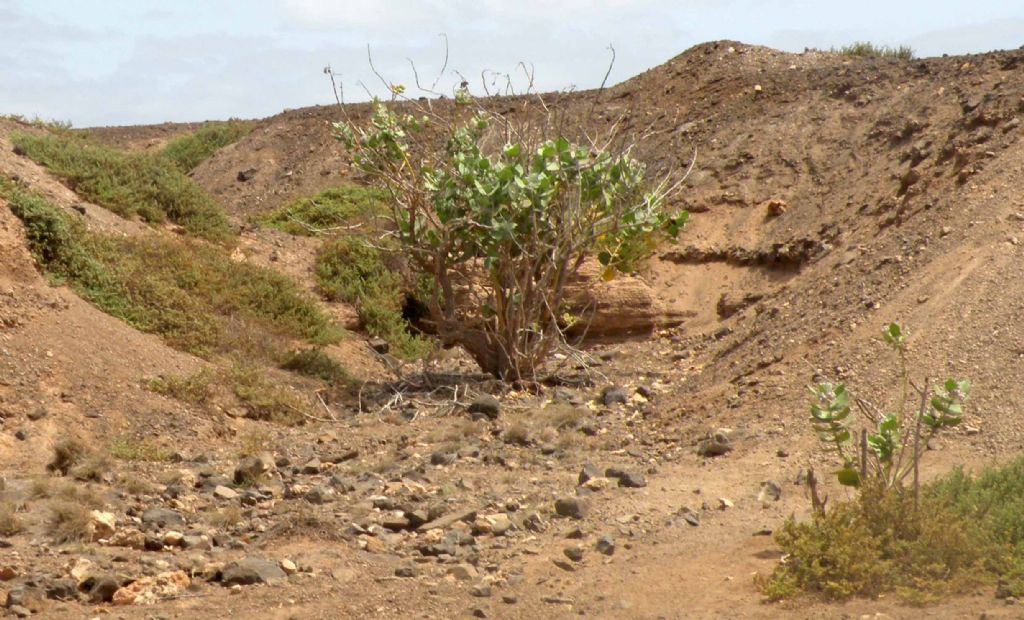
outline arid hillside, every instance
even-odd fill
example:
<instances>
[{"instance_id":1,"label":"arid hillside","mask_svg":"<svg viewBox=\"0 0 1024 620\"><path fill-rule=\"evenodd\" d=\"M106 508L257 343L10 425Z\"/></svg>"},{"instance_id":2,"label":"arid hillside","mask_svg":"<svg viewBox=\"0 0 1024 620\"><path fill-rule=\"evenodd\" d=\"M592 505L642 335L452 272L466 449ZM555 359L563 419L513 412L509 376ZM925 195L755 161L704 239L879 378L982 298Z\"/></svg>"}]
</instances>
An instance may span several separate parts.
<instances>
[{"instance_id":1,"label":"arid hillside","mask_svg":"<svg viewBox=\"0 0 1024 620\"><path fill-rule=\"evenodd\" d=\"M463 617L505 618L915 617L1014 617L992 586L916 608L897 598L826 603L813 598L769 604L754 582L781 561L772 536L790 515L806 519L811 507L801 473L837 467L807 424L806 385L815 377L842 380L874 403L896 396L892 360L877 336L893 320L910 332L910 364L915 380L966 376L974 384L964 423L928 444L923 477L1005 461L1021 451L1024 421L1007 388L1024 382L1024 153L1019 116L1024 114L1024 51L914 60L853 57L817 51L797 55L722 40L698 46L609 90L543 95L549 107L592 135L617 126L652 172L692 170L677 200L692 216L679 241L662 245L637 276L604 283L588 271L575 284L575 298L597 306L585 362L570 368L562 384L522 392L485 377L457 350L418 360L408 334L384 343L360 303L326 295L318 268L330 238L267 223L292 204L361 181L330 127L343 113L335 106L304 108L244 124L244 133L173 179L223 218L228 241L193 238L189 221L113 210L106 194L37 154L39 135L106 146L104 167L151 156L207 124L55 130L0 119L0 261L0 548L0 602L12 617L216 618ZM507 115L540 114L534 98L509 96L485 102ZM192 257L206 270L179 275L163 267ZM53 238L63 238L73 258L43 256ZM720 456L701 450L716 433L729 444ZM288 311L268 313L251 299L270 299ZM823 489L837 502L849 493L828 481ZM356 103L346 113L364 120L369 106ZM214 273L212 292L193 281Z\"/></svg>"}]
</instances>

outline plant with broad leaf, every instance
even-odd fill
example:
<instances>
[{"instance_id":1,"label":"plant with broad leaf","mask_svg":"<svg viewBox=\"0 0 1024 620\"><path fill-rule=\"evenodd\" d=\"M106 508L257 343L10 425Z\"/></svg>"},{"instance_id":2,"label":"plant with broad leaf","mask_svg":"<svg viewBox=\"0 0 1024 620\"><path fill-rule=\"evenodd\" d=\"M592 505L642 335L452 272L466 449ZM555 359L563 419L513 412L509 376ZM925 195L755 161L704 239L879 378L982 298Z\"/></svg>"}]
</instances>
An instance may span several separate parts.
<instances>
[{"instance_id":1,"label":"plant with broad leaf","mask_svg":"<svg viewBox=\"0 0 1024 620\"><path fill-rule=\"evenodd\" d=\"M918 491L918 468L920 460L929 440L943 429L959 425L963 418L963 404L969 394L969 381L950 379L933 387L927 379L922 387L915 386L910 379L907 363L907 339L905 331L895 322L883 329L882 340L897 354L900 389L895 411L884 413L867 400L852 397L844 384L819 383L810 387L813 399L810 407L811 421L820 439L838 455L843 464L835 473L840 484L854 488L875 482L885 489L902 490L908 476L912 475L915 498ZM852 430L852 405L856 406L872 428L860 431L859 442ZM909 403L912 389L920 399L916 407Z\"/></svg>"},{"instance_id":2,"label":"plant with broad leaf","mask_svg":"<svg viewBox=\"0 0 1024 620\"><path fill-rule=\"evenodd\" d=\"M462 345L486 372L504 380L532 380L557 343L564 342L565 316L577 320L566 302L566 286L590 256L600 261L605 279L634 270L662 238L676 236L689 217L685 211L670 213L665 204L667 196L679 187L681 179L647 185L644 165L632 157L629 147L618 151L592 143L576 145L546 124L514 123L506 117L487 111L463 89L457 90L452 113L443 116L422 103L408 101L400 105L375 101L371 120L362 126L349 122L335 124L336 135L353 153L355 162L390 198L393 234L414 272L431 277L434 285L424 301L432 327L445 345ZM437 136L443 139L443 148L437 149Z\"/></svg>"}]
</instances>

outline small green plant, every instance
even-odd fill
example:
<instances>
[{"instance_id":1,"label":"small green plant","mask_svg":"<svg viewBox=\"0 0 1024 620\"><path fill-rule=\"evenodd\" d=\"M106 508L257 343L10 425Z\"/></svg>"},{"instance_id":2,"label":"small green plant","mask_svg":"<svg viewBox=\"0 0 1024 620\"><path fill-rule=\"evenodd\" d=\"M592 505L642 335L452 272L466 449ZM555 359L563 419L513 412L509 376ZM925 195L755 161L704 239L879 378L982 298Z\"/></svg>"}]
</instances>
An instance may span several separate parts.
<instances>
[{"instance_id":1,"label":"small green plant","mask_svg":"<svg viewBox=\"0 0 1024 620\"><path fill-rule=\"evenodd\" d=\"M423 301L443 345L462 345L484 371L504 380L532 380L555 345L564 340L565 285L590 255L602 263L606 278L635 269L663 237L676 235L687 220L686 212L669 213L664 198L680 185L666 180L647 188L644 166L632 157L628 148L613 153L605 144L576 144L542 123L517 125L507 117L488 112L463 88L456 93L457 111L451 119L443 119L412 100L405 103L418 114L401 113L377 100L367 126L337 123L337 135L353 153L356 163L388 194L389 217L397 244L414 272L433 279L432 294ZM428 147L437 134L426 127L438 128L446 141L442 151ZM392 86L394 98L402 97L404 87Z\"/></svg>"},{"instance_id":2,"label":"small green plant","mask_svg":"<svg viewBox=\"0 0 1024 620\"><path fill-rule=\"evenodd\" d=\"M899 46L895 47L875 45L869 42L856 42L839 48L831 48L832 52L847 56L886 58L905 60L912 60L915 56L914 50L908 46Z\"/></svg>"},{"instance_id":3,"label":"small green plant","mask_svg":"<svg viewBox=\"0 0 1024 620\"><path fill-rule=\"evenodd\" d=\"M83 136L67 132L51 132L46 134L15 133L10 136L15 148L66 181L79 195L124 217L139 216L146 222L157 223L169 219L193 235L217 242L225 242L234 238L235 232L222 209L167 158L151 153L130 154L88 141Z\"/></svg>"},{"instance_id":4,"label":"small green plant","mask_svg":"<svg viewBox=\"0 0 1024 620\"><path fill-rule=\"evenodd\" d=\"M235 142L249 133L251 129L249 125L240 121L209 122L193 133L173 139L166 144L160 153L162 157L172 163L176 169L182 173L190 172L220 149Z\"/></svg>"},{"instance_id":5,"label":"small green plant","mask_svg":"<svg viewBox=\"0 0 1024 620\"><path fill-rule=\"evenodd\" d=\"M345 186L325 190L313 196L296 200L268 214L260 219L261 224L293 235L310 236L332 235L342 231L357 230L370 220L386 215L387 209L383 194L378 190L356 186Z\"/></svg>"},{"instance_id":6,"label":"small green plant","mask_svg":"<svg viewBox=\"0 0 1024 620\"><path fill-rule=\"evenodd\" d=\"M882 340L897 354L899 373L899 397L893 412L883 412L865 399L852 399L844 384L821 383L809 387L813 397L810 409L812 423L820 439L840 457L844 465L836 473L839 483L846 486L860 487L870 480L878 481L885 489L901 489L908 475L913 474L914 496L919 495L918 466L929 440L943 429L958 425L962 421L964 400L968 397L970 386L969 381L949 379L935 387L926 379L922 387L912 386L907 363L907 338L903 329L895 322L883 329ZM873 427L872 432L862 431L858 446L850 429L852 404L856 404L861 413ZM914 407L910 401L912 387L920 398L920 406Z\"/></svg>"}]
</instances>

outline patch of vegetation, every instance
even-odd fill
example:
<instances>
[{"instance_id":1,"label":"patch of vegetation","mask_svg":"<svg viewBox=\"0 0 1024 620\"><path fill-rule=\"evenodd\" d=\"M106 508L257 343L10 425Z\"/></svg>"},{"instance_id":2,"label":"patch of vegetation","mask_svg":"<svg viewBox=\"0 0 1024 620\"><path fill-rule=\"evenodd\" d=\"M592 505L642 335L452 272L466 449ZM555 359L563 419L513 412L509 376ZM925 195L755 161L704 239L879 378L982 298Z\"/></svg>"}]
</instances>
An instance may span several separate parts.
<instances>
[{"instance_id":1,"label":"patch of vegetation","mask_svg":"<svg viewBox=\"0 0 1024 620\"><path fill-rule=\"evenodd\" d=\"M108 447L108 452L113 458L125 461L161 462L170 459L171 451L148 439L137 440L127 436L120 436L113 439Z\"/></svg>"},{"instance_id":2,"label":"patch of vegetation","mask_svg":"<svg viewBox=\"0 0 1024 620\"><path fill-rule=\"evenodd\" d=\"M856 42L839 48L831 48L831 52L847 56L886 58L905 60L911 60L915 58L915 53L913 49L908 46L901 46L895 47L875 45L869 42Z\"/></svg>"},{"instance_id":3,"label":"patch of vegetation","mask_svg":"<svg viewBox=\"0 0 1024 620\"><path fill-rule=\"evenodd\" d=\"M151 390L192 404L203 404L214 394L215 385L224 388L244 407L248 418L275 422L289 425L302 423L311 410L309 400L282 382L269 380L260 367L252 363L237 360L230 368L215 373L207 370L202 370L192 375L181 377L161 377L150 381L147 386ZM332 367L332 371L344 373L344 369L338 365Z\"/></svg>"},{"instance_id":4,"label":"patch of vegetation","mask_svg":"<svg viewBox=\"0 0 1024 620\"><path fill-rule=\"evenodd\" d=\"M161 150L161 156L173 164L177 170L184 174L190 172L220 149L235 142L249 133L251 128L248 124L233 120L225 122L208 123L193 133L173 139Z\"/></svg>"},{"instance_id":5,"label":"patch of vegetation","mask_svg":"<svg viewBox=\"0 0 1024 620\"><path fill-rule=\"evenodd\" d=\"M259 222L265 226L277 229L292 235L315 236L328 234L359 225L367 220L384 215L388 209L383 202L383 194L378 190L356 186L347 186L328 189L308 198L301 198L266 215Z\"/></svg>"},{"instance_id":6,"label":"patch of vegetation","mask_svg":"<svg viewBox=\"0 0 1024 620\"><path fill-rule=\"evenodd\" d=\"M161 376L148 381L146 387L151 391L185 402L196 404L206 401L211 396L211 385L215 379L214 373L207 368L190 375L178 376Z\"/></svg>"},{"instance_id":7,"label":"patch of vegetation","mask_svg":"<svg viewBox=\"0 0 1024 620\"><path fill-rule=\"evenodd\" d=\"M928 498L918 509L910 495L887 492L880 485L863 489L855 501L834 505L827 513L817 512L809 522L798 523L792 517L775 537L787 556L770 577L761 583L762 591L773 600L789 598L802 592L840 600L856 596L874 597L892 591L911 601L924 602L931 598L963 592L992 580L986 564L992 549L990 545L979 545L968 520L952 511L938 498Z\"/></svg>"},{"instance_id":8,"label":"patch of vegetation","mask_svg":"<svg viewBox=\"0 0 1024 620\"><path fill-rule=\"evenodd\" d=\"M366 332L389 342L395 355L407 359L422 357L430 350L430 343L425 338L411 334L402 313L403 304L405 300L404 281L397 271L385 264L380 250L355 236L343 236L325 242L316 256L315 275L318 289L325 298L332 301L344 301L355 306Z\"/></svg>"},{"instance_id":9,"label":"patch of vegetation","mask_svg":"<svg viewBox=\"0 0 1024 620\"><path fill-rule=\"evenodd\" d=\"M237 363L231 370L228 376L231 391L245 407L249 418L289 425L302 424L310 410L310 404L308 400L286 385L268 380L259 368L251 364Z\"/></svg>"},{"instance_id":10,"label":"patch of vegetation","mask_svg":"<svg viewBox=\"0 0 1024 620\"><path fill-rule=\"evenodd\" d=\"M158 223L168 219L181 226L191 234L212 241L222 242L233 238L235 234L223 210L167 158L151 153L130 154L88 141L83 137L67 132L52 132L45 135L16 133L10 136L15 148L66 181L71 188L85 198L124 217L138 216L149 223Z\"/></svg>"},{"instance_id":11,"label":"patch of vegetation","mask_svg":"<svg viewBox=\"0 0 1024 620\"><path fill-rule=\"evenodd\" d=\"M263 334L280 339L299 338L314 344L327 344L339 341L343 333L319 307L287 277L270 270L234 261L221 248L194 240L153 236L126 238L91 233L78 221L38 196L1 181L0 194L7 199L14 213L24 222L31 252L45 272L53 279L68 284L81 296L140 330L161 335L170 346L204 357L235 350L248 341L260 345L251 334Z\"/></svg>"},{"instance_id":12,"label":"patch of vegetation","mask_svg":"<svg viewBox=\"0 0 1024 620\"><path fill-rule=\"evenodd\" d=\"M318 378L331 383L346 384L351 382L352 378L344 367L319 348L308 348L293 351L288 354L280 365L282 369L294 372L309 377Z\"/></svg>"},{"instance_id":13,"label":"patch of vegetation","mask_svg":"<svg viewBox=\"0 0 1024 620\"><path fill-rule=\"evenodd\" d=\"M19 114L2 114L0 118L13 121L42 129L46 129L52 131L67 131L73 128L71 120L55 120L57 119L46 120L37 115L31 118L31 119Z\"/></svg>"}]
</instances>

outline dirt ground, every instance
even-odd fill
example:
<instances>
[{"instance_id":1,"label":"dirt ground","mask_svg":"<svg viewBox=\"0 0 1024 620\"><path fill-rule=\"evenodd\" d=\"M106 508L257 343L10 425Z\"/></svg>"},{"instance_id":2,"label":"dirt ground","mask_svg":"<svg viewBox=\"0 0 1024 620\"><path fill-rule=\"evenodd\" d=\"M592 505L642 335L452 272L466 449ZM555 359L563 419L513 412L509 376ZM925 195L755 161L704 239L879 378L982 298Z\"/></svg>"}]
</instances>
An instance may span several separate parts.
<instances>
[{"instance_id":1,"label":"dirt ground","mask_svg":"<svg viewBox=\"0 0 1024 620\"><path fill-rule=\"evenodd\" d=\"M530 394L471 380L462 397L448 389L361 412L343 403L325 403L324 418L294 428L258 422L168 399L144 388L150 377L192 373L207 364L126 326L41 276L31 262L19 220L0 202L0 499L24 506L25 531L0 540L0 603L12 592L39 618L567 618L1001 618L1024 617L1024 611L995 598L991 589L917 609L893 599L767 604L754 583L781 560L771 535L789 516L806 517L810 507L800 470L833 466L806 423L806 385L815 374L842 380L874 402L892 398L894 372L877 334L891 320L908 327L915 377L969 377L974 385L964 427L939 438L923 463L929 478L959 465L976 468L1017 456L1024 442L1024 419L1005 392L1024 381L1024 191L1020 120L1024 105L1024 51L904 61L857 58L814 52L795 55L724 40L699 46L608 91L568 94L558 103L600 131L615 121L640 136L636 154L654 170L684 169L697 157L681 199L693 215L679 242L661 247L640 278L658 310L647 333L592 346L591 384ZM239 222L352 178L343 151L330 135L335 107L315 107L256 121L252 133L206 160L191 176ZM48 516L39 492L54 445L71 433L103 446L118 438L160 447L168 458L117 461L112 480L79 485L99 494L128 542L60 545L47 538ZM46 595L83 560L122 583L182 570L190 584L151 604L121 606ZM26 128L0 120L0 173L20 179L96 229L124 234L163 234L83 201L43 169L13 152L7 135ZM312 241L247 227L237 257L277 269L311 289ZM92 129L91 137L124 148L152 148L191 125ZM358 333L331 352L362 379L381 381L392 374ZM225 586L215 581L233 561L247 558L295 565L265 584ZM266 451L271 469L256 487L235 486L231 477L245 458ZM496 419L472 421L465 405L481 392L495 392L502 406ZM699 441L719 429L731 436L732 452L712 458L697 455ZM580 472L588 464L625 471L637 484L602 475L579 492ZM578 499L579 518L557 514L556 500ZM469 372L468 362L452 351L441 367ZM358 327L352 308L334 305L339 322ZM176 513L169 524L145 516L152 508ZM604 402L607 387L621 387L624 402ZM782 489L777 501L760 493L767 481ZM609 309L628 318L629 306Z\"/></svg>"}]
</instances>

